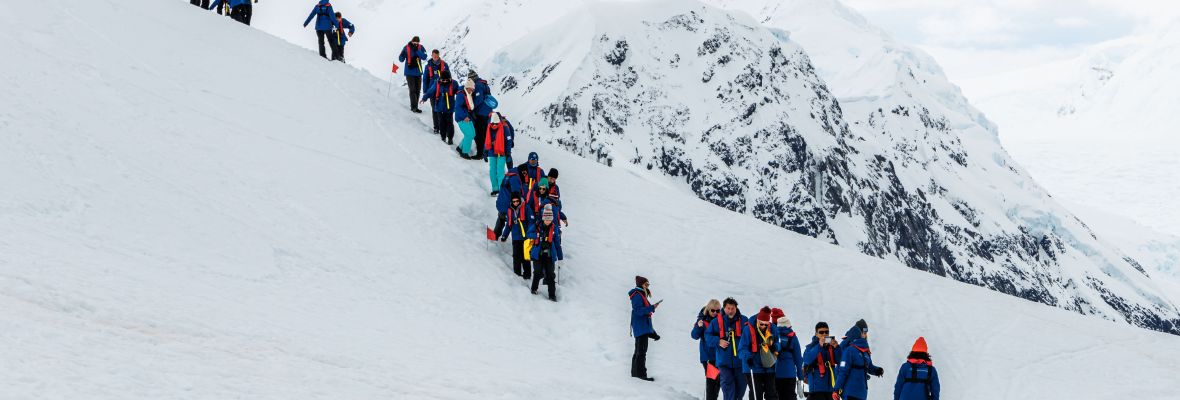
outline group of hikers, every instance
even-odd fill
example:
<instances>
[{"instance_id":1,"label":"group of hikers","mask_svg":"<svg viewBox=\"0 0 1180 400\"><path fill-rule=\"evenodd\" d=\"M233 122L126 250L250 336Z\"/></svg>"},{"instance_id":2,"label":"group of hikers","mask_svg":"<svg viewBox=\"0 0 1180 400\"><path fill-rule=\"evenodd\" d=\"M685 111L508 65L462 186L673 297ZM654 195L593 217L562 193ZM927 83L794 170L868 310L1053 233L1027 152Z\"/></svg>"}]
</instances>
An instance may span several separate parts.
<instances>
[{"instance_id":1,"label":"group of hikers","mask_svg":"<svg viewBox=\"0 0 1180 400\"><path fill-rule=\"evenodd\" d=\"M257 3L259 0L214 0L211 5L209 0L190 0L190 4L208 10L215 10L218 14L227 16L234 20L249 26L252 18L253 8L253 3Z\"/></svg>"},{"instance_id":2,"label":"group of hikers","mask_svg":"<svg viewBox=\"0 0 1180 400\"><path fill-rule=\"evenodd\" d=\"M489 83L478 75L474 68L469 68L461 86L455 81L451 65L442 59L439 49L433 49L428 57L419 37L415 36L400 50L398 61L402 63L410 100L410 112L421 113L419 106L430 103L433 131L445 144L454 145L455 124L464 135L455 149L460 158L488 163L490 195L496 198L497 219L493 228L488 228L488 240L512 241L512 267L515 274L530 283L531 293L536 294L542 281L547 287L548 300L556 301L557 262L563 259L561 236L563 225L568 225L568 219L562 209L558 180L559 172L556 168L543 169L537 152L530 152L526 161L513 167L513 154L515 131L507 117L496 110L499 104L491 92Z\"/></svg>"},{"instance_id":3,"label":"group of hikers","mask_svg":"<svg viewBox=\"0 0 1180 400\"><path fill-rule=\"evenodd\" d=\"M751 400L775 400L795 397L813 400L866 400L868 396L868 382L871 377L883 377L885 370L874 364L869 344L869 327L864 319L857 320L839 340L833 335L826 322L817 322L810 342L803 346L789 319L781 309L764 306L752 317L743 316L734 298L726 298L723 302L711 298L697 314L690 332L691 338L698 341L699 360L706 376L705 399L741 400L749 387ZM899 370L894 385L893 400L938 400L940 389L938 377L924 337L918 337ZM631 304L631 327L635 342L631 372L633 377L650 381L646 367L648 340L660 340L650 319L662 302L650 303L650 281L642 276L635 276L635 287L628 292Z\"/></svg>"},{"instance_id":4,"label":"group of hikers","mask_svg":"<svg viewBox=\"0 0 1180 400\"><path fill-rule=\"evenodd\" d=\"M320 0L313 8L303 24L306 28L315 18L315 28L318 39L318 48L320 56L333 61L345 62L344 55L344 49L347 42L355 32L355 26L339 12L335 11L329 0ZM214 0L211 5L209 0L190 0L190 4L209 10L215 10L218 14L227 15L232 19L246 25L250 25L253 12L253 4L259 0ZM330 51L330 56L325 50L325 43Z\"/></svg>"}]
</instances>

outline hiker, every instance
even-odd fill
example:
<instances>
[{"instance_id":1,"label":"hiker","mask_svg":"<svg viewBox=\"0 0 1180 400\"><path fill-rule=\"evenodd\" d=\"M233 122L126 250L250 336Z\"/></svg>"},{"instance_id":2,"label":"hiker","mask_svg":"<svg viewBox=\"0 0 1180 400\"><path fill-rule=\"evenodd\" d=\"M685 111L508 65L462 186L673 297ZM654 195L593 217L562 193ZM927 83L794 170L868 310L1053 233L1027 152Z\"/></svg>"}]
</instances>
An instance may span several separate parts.
<instances>
[{"instance_id":1,"label":"hiker","mask_svg":"<svg viewBox=\"0 0 1180 400\"><path fill-rule=\"evenodd\" d=\"M449 71L443 71L438 79L435 80L433 85L429 86L423 96L420 103L424 103L429 99L434 99L433 112L443 116L440 122L438 133L443 141L450 145L453 145L454 128L454 123L452 122L454 109L454 96L459 90L458 86L453 82Z\"/></svg>"},{"instance_id":2,"label":"hiker","mask_svg":"<svg viewBox=\"0 0 1180 400\"><path fill-rule=\"evenodd\" d=\"M457 96L455 102L456 106L455 113L455 119L463 136L460 145L455 148L462 159L473 159L471 151L472 144L476 134L473 123L475 105L473 99L475 84L473 80L469 78L465 81L463 89Z\"/></svg>"},{"instance_id":3,"label":"hiker","mask_svg":"<svg viewBox=\"0 0 1180 400\"><path fill-rule=\"evenodd\" d=\"M221 14L222 6L224 5L228 6L230 10L228 16L235 21L248 25L250 25L250 19L252 12L252 5L250 0L215 0L212 4L207 7L210 10L216 10Z\"/></svg>"},{"instance_id":4,"label":"hiker","mask_svg":"<svg viewBox=\"0 0 1180 400\"><path fill-rule=\"evenodd\" d=\"M489 160L489 176L491 184L491 196L498 195L498 188L503 179L507 162L506 158L510 158L511 150L514 145L514 130L510 122L498 112L492 112L486 135L485 155Z\"/></svg>"},{"instance_id":5,"label":"hiker","mask_svg":"<svg viewBox=\"0 0 1180 400\"><path fill-rule=\"evenodd\" d=\"M421 44L418 36L414 36L408 44L403 48L399 54L398 60L404 62L404 75L406 79L409 92L410 102L410 108L412 112L417 113L423 112L418 108L420 91L423 89L422 76L423 71L422 60L426 58L425 49ZM321 55L322 53L322 44L321 46Z\"/></svg>"},{"instance_id":6,"label":"hiker","mask_svg":"<svg viewBox=\"0 0 1180 400\"><path fill-rule=\"evenodd\" d=\"M315 27L318 40L319 55L327 60L328 56L325 47L325 40L334 55L338 52L337 43L332 33L335 13L329 0L319 0L318 4L316 4L302 26L306 27L310 23L313 17L316 19Z\"/></svg>"},{"instance_id":7,"label":"hiker","mask_svg":"<svg viewBox=\"0 0 1180 400\"><path fill-rule=\"evenodd\" d=\"M835 369L838 362L837 344L835 338L830 335L830 330L827 322L818 322L815 326L815 333L803 354L803 379L807 386L808 390L806 394L808 400L828 400L833 398L832 388L835 383Z\"/></svg>"},{"instance_id":8,"label":"hiker","mask_svg":"<svg viewBox=\"0 0 1180 400\"><path fill-rule=\"evenodd\" d=\"M632 308L631 315L631 333L635 340L635 345L632 360L631 376L646 381L655 381L648 375L646 365L646 354L648 349L649 339L658 341L660 337L654 329L651 318L652 315L662 302L650 303L650 297L651 293L649 288L650 284L647 278L640 276L635 276L636 286L628 292Z\"/></svg>"},{"instance_id":9,"label":"hiker","mask_svg":"<svg viewBox=\"0 0 1180 400\"><path fill-rule=\"evenodd\" d=\"M907 362L903 363L899 370L894 388L893 400L940 400L940 387L937 372L930 357L924 337L919 337L915 342L907 358Z\"/></svg>"},{"instance_id":10,"label":"hiker","mask_svg":"<svg viewBox=\"0 0 1180 400\"><path fill-rule=\"evenodd\" d=\"M511 194L515 194L519 195L526 210L530 212L530 218L532 209L528 209L530 205L528 200L534 197L532 194L526 194L515 169L507 171L499 187L499 191L496 202L497 211L498 215L494 231L497 232L501 231L506 222L507 217L506 213L511 206Z\"/></svg>"},{"instance_id":11,"label":"hiker","mask_svg":"<svg viewBox=\"0 0 1180 400\"><path fill-rule=\"evenodd\" d=\"M473 96L475 107L474 119L473 123L476 133L475 140L477 151L476 158L488 161L484 156L485 137L487 126L490 121L490 115L494 108L487 103L490 96L490 87L487 81L479 77L475 70L469 70L468 76L475 84Z\"/></svg>"},{"instance_id":12,"label":"hiker","mask_svg":"<svg viewBox=\"0 0 1180 400\"><path fill-rule=\"evenodd\" d=\"M840 362L837 369L836 380L833 386L834 391L847 400L866 400L868 392L867 384L870 375L881 377L884 372L883 368L873 365L870 348L867 340L868 336L868 329L867 324L863 324L864 320L860 320L857 324L850 328L846 334L847 344L840 357Z\"/></svg>"},{"instance_id":13,"label":"hiker","mask_svg":"<svg viewBox=\"0 0 1180 400\"><path fill-rule=\"evenodd\" d=\"M719 384L724 400L738 400L742 399L747 383L746 376L742 372L742 362L739 358L737 347L742 336L753 334L746 317L741 314L737 307L738 303L732 298L726 298L723 302L723 311L707 329L705 334L709 347L715 349L714 364L719 370Z\"/></svg>"},{"instance_id":14,"label":"hiker","mask_svg":"<svg viewBox=\"0 0 1180 400\"><path fill-rule=\"evenodd\" d=\"M449 67L440 57L439 49L433 49L424 70L422 80L423 92L430 86L434 85L437 80L441 78L442 72L446 71L450 71ZM432 118L433 126L435 134L439 134L443 122L441 121L442 113L433 113ZM433 110L437 100L432 98L430 102Z\"/></svg>"},{"instance_id":15,"label":"hiker","mask_svg":"<svg viewBox=\"0 0 1180 400\"><path fill-rule=\"evenodd\" d=\"M529 219L530 214L523 203L520 193L513 191L510 196L511 200L510 205L506 212L506 222L498 231L502 242L512 237L512 256L514 273L527 281L531 278L531 263L526 258L524 252L524 242L527 237L527 228L534 222Z\"/></svg>"},{"instance_id":16,"label":"hiker","mask_svg":"<svg viewBox=\"0 0 1180 400\"><path fill-rule=\"evenodd\" d=\"M721 302L716 299L711 299L706 304L699 312L691 332L691 337L695 340L699 340L699 357L706 374L706 400L717 400L720 389L719 380L715 378L709 378L710 367L715 368L715 350L709 346L705 338L705 332L721 311Z\"/></svg>"},{"instance_id":17,"label":"hiker","mask_svg":"<svg viewBox=\"0 0 1180 400\"><path fill-rule=\"evenodd\" d=\"M548 297L550 301L556 302L555 271L555 262L563 259L561 245L561 232L559 224L555 223L555 217L560 211L555 209L554 204L546 204L542 209L540 216L529 231L528 236L533 242L531 250L530 259L533 263L534 271L531 289L531 294L536 294L540 283L543 278L548 288Z\"/></svg>"},{"instance_id":18,"label":"hiker","mask_svg":"<svg viewBox=\"0 0 1180 400\"><path fill-rule=\"evenodd\" d=\"M535 152L530 152L526 162L519 165L516 168L523 184L530 190L536 187L540 180L545 174L544 170L539 165L539 155Z\"/></svg>"},{"instance_id":19,"label":"hiker","mask_svg":"<svg viewBox=\"0 0 1180 400\"><path fill-rule=\"evenodd\" d=\"M802 355L798 338L793 330L791 322L780 308L773 308L772 313L772 322L778 329L777 335L779 346L778 360L775 366L775 390L780 399L788 399L793 392L797 397L803 397L802 382L798 379L803 376L802 369Z\"/></svg>"},{"instance_id":20,"label":"hiker","mask_svg":"<svg viewBox=\"0 0 1180 400\"><path fill-rule=\"evenodd\" d=\"M332 60L343 62L345 62L344 53L346 43L355 31L355 27L351 22L344 18L340 12L336 12L335 15L336 18L334 26L334 37L337 41L337 46L332 55ZM344 32L347 28L347 34Z\"/></svg>"},{"instance_id":21,"label":"hiker","mask_svg":"<svg viewBox=\"0 0 1180 400\"><path fill-rule=\"evenodd\" d=\"M559 175L559 171L555 168L550 168L547 174L549 185L549 192L548 194L549 198L556 200L560 200L560 191L557 185L557 179Z\"/></svg>"},{"instance_id":22,"label":"hiker","mask_svg":"<svg viewBox=\"0 0 1180 400\"><path fill-rule=\"evenodd\" d=\"M756 400L777 400L775 376L778 348L777 326L772 325L772 309L768 306L763 306L756 315L753 327L753 334L742 337L738 345L739 355L745 362L744 372L749 372L753 380L751 386Z\"/></svg>"}]
</instances>

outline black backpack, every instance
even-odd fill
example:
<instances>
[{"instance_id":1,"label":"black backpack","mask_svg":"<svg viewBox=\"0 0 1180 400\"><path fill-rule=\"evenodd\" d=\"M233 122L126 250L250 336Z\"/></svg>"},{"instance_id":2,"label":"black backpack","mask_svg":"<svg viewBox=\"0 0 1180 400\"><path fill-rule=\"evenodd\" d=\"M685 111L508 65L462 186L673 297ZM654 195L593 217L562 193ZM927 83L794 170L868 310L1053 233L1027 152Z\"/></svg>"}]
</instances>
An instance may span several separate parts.
<instances>
[{"instance_id":1,"label":"black backpack","mask_svg":"<svg viewBox=\"0 0 1180 400\"><path fill-rule=\"evenodd\" d=\"M904 380L905 384L915 383L919 383L923 384L925 391L925 396L927 399L931 398L930 388L930 384L932 380L933 372L933 366L927 366L927 373L925 378L918 378L918 367L925 364L915 364L911 363L910 365L911 369L909 377Z\"/></svg>"}]
</instances>

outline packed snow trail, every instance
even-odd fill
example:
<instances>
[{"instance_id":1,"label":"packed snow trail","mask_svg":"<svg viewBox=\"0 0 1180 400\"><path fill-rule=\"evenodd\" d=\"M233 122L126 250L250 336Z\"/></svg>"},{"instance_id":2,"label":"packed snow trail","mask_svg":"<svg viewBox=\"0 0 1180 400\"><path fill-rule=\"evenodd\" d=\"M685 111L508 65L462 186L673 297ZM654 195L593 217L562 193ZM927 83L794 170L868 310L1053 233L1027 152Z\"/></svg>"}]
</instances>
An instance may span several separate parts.
<instances>
[{"instance_id":1,"label":"packed snow trail","mask_svg":"<svg viewBox=\"0 0 1180 400\"><path fill-rule=\"evenodd\" d=\"M68 0L46 3L14 3L0 20L16 34L0 48L9 57L0 67L0 186L0 276L1 399L216 399L539 398L634 399L699 397L704 385L689 328L705 299L734 295L747 313L766 303L781 306L804 334L821 317L838 332L863 316L873 328L872 345L887 377L870 381L872 399L890 395L894 370L917 335L927 336L948 398L1113 398L1129 390L1112 382L1145 382L1133 390L1139 399L1171 398L1178 390L1180 338L1089 318L951 281L828 245L710 206L671 184L624 168L608 168L522 139L516 153L538 150L543 167L559 167L569 226L564 243L567 255L556 304L534 295L510 271L505 243L486 248L482 229L495 218L492 200L485 195L486 164L461 160L427 130L424 117L406 113L401 96L384 97L385 82L186 3L148 0ZM651 345L649 368L655 384L628 377L630 346L626 295L637 273L652 279L654 298L666 300L654 319L664 339Z\"/></svg>"}]
</instances>

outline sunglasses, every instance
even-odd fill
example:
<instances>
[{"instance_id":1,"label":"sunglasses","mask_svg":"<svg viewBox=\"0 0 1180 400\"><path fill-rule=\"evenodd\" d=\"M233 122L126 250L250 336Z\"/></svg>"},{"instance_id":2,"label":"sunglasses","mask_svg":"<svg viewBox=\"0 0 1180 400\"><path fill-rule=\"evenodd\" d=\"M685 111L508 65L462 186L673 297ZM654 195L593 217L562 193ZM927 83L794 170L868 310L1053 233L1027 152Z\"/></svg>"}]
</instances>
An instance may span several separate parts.
<instances>
[{"instance_id":1,"label":"sunglasses","mask_svg":"<svg viewBox=\"0 0 1180 400\"><path fill-rule=\"evenodd\" d=\"M713 313L721 312L720 311L720 309L709 309L708 312Z\"/></svg>"},{"instance_id":2,"label":"sunglasses","mask_svg":"<svg viewBox=\"0 0 1180 400\"><path fill-rule=\"evenodd\" d=\"M820 330L822 331L817 331L817 334L822 334L824 335L829 334L830 331L826 330Z\"/></svg>"}]
</instances>

